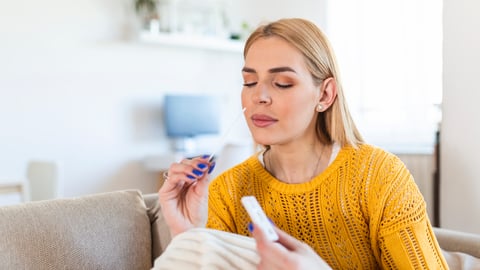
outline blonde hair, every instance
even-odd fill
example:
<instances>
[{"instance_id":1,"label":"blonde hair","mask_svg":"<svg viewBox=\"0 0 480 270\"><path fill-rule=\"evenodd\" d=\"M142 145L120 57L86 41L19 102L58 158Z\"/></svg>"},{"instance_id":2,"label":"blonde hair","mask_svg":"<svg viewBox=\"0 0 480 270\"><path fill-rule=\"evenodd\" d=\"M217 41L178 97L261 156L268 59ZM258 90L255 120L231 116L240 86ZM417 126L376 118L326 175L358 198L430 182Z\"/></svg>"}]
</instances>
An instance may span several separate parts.
<instances>
[{"instance_id":1,"label":"blonde hair","mask_svg":"<svg viewBox=\"0 0 480 270\"><path fill-rule=\"evenodd\" d=\"M319 85L326 79L331 77L335 80L337 89L337 97L331 106L324 113L318 113L316 125L316 132L320 141L324 143L331 143L336 142L343 146L348 145L356 147L364 142L362 137L355 124L351 116L346 102L334 53L332 48L327 38L319 28L313 23L304 19L296 18L283 19L259 26L249 37L246 42L244 49L244 58L254 42L261 38L265 38L275 36L283 39L292 45L301 52L306 61L307 67L313 78L315 84Z\"/></svg>"}]
</instances>

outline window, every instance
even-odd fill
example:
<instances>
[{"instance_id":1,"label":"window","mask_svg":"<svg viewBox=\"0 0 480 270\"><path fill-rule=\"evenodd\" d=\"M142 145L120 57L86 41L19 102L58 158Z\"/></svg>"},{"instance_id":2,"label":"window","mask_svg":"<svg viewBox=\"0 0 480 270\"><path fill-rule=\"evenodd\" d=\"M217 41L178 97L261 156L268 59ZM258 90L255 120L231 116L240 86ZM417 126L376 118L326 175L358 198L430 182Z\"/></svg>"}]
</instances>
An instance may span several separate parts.
<instances>
[{"instance_id":1,"label":"window","mask_svg":"<svg viewBox=\"0 0 480 270\"><path fill-rule=\"evenodd\" d=\"M432 152L437 128L441 117L440 108L442 92L442 1L434 0L414 0L392 1L370 0L333 0L328 2L327 33L335 50L341 73L343 84L352 114L361 132L369 143L375 144L397 153L420 152Z\"/></svg>"}]
</instances>

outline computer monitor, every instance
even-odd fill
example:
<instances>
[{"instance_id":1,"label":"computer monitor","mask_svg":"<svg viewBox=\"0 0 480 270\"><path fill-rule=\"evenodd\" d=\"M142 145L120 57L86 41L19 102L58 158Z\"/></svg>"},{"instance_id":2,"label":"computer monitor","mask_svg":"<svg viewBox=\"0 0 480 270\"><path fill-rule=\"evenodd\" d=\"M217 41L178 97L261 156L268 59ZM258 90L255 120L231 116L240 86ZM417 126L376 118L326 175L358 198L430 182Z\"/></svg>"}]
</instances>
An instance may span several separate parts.
<instances>
[{"instance_id":1,"label":"computer monitor","mask_svg":"<svg viewBox=\"0 0 480 270\"><path fill-rule=\"evenodd\" d=\"M194 137L201 135L214 135L220 133L220 102L219 97L212 95L174 94L166 94L164 100L164 116L166 133L167 137L175 140L175 151L189 151L193 146L190 145Z\"/></svg>"}]
</instances>

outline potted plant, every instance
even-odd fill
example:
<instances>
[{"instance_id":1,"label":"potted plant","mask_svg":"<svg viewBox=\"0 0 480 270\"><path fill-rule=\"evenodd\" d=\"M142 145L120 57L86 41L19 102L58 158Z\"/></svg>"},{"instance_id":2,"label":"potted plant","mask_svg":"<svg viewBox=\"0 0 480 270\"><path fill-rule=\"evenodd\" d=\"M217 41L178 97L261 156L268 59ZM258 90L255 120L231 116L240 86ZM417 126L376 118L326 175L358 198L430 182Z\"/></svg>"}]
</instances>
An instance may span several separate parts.
<instances>
[{"instance_id":1,"label":"potted plant","mask_svg":"<svg viewBox=\"0 0 480 270\"><path fill-rule=\"evenodd\" d=\"M154 20L158 22L159 15L158 14L158 0L135 0L134 5L135 3L135 10L141 21L144 28L148 29L149 28L152 21L153 20Z\"/></svg>"}]
</instances>

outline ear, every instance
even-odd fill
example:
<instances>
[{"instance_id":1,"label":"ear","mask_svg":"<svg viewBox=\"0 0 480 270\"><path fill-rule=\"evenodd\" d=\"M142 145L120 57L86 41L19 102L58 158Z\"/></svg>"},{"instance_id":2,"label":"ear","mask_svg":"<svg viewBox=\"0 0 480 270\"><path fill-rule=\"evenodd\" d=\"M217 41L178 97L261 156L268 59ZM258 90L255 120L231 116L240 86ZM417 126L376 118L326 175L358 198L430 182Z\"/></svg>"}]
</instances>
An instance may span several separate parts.
<instances>
[{"instance_id":1,"label":"ear","mask_svg":"<svg viewBox=\"0 0 480 270\"><path fill-rule=\"evenodd\" d=\"M321 112L326 110L332 105L335 100L337 96L337 88L336 81L333 77L329 77L323 81L320 87L321 91L321 95L319 101L319 105L320 103L322 108Z\"/></svg>"}]
</instances>

